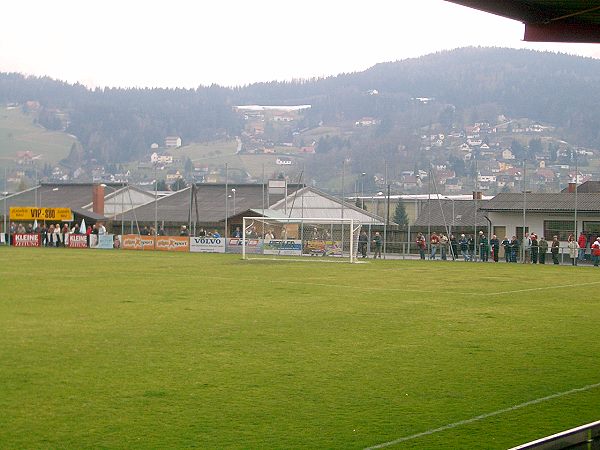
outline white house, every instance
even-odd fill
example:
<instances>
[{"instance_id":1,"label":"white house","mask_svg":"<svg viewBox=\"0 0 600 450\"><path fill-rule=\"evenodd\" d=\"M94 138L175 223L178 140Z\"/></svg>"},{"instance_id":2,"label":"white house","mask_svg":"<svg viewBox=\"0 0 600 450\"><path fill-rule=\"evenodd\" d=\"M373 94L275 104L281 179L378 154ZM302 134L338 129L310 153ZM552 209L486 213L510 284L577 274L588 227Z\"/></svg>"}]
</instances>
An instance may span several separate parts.
<instances>
[{"instance_id":1,"label":"white house","mask_svg":"<svg viewBox=\"0 0 600 450\"><path fill-rule=\"evenodd\" d=\"M180 137L178 136L169 136L165 138L165 147L168 148L178 148L182 146L182 141Z\"/></svg>"},{"instance_id":2,"label":"white house","mask_svg":"<svg viewBox=\"0 0 600 450\"><path fill-rule=\"evenodd\" d=\"M172 164L173 162L173 156L169 155L160 155L156 152L152 153L150 160L152 164Z\"/></svg>"},{"instance_id":3,"label":"white house","mask_svg":"<svg viewBox=\"0 0 600 450\"><path fill-rule=\"evenodd\" d=\"M507 160L513 160L516 158L510 149L504 149L502 152L502 159Z\"/></svg>"},{"instance_id":4,"label":"white house","mask_svg":"<svg viewBox=\"0 0 600 450\"><path fill-rule=\"evenodd\" d=\"M501 239L505 236L517 236L521 241L523 234L523 226L525 222L525 232L534 232L539 238L544 237L549 241L556 235L561 242L561 252L565 252L568 236L575 233L575 212L577 204L577 232L583 231L590 236L600 236L600 193L579 193L575 203L575 193L500 193L479 209L491 220L493 233Z\"/></svg>"},{"instance_id":5,"label":"white house","mask_svg":"<svg viewBox=\"0 0 600 450\"><path fill-rule=\"evenodd\" d=\"M276 160L276 164L279 165L292 165L292 161L290 158L282 157L278 157Z\"/></svg>"}]
</instances>

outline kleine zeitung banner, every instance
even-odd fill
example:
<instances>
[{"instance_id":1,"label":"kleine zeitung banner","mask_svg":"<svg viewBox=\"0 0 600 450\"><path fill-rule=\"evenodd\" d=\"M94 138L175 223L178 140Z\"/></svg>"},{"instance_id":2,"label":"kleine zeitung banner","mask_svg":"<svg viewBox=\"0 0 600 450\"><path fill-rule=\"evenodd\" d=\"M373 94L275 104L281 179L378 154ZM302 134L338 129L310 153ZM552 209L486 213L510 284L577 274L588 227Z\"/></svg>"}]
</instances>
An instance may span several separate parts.
<instances>
[{"instance_id":1,"label":"kleine zeitung banner","mask_svg":"<svg viewBox=\"0 0 600 450\"><path fill-rule=\"evenodd\" d=\"M14 237L14 247L40 247L40 234L14 234L13 239Z\"/></svg>"}]
</instances>

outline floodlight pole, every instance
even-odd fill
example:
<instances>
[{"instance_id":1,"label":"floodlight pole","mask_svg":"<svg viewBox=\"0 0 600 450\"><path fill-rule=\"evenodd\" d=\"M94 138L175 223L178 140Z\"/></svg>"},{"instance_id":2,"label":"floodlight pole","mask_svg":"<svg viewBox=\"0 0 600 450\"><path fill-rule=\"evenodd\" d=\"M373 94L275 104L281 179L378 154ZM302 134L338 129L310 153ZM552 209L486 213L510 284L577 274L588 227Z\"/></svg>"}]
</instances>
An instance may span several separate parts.
<instances>
[{"instance_id":1,"label":"floodlight pole","mask_svg":"<svg viewBox=\"0 0 600 450\"><path fill-rule=\"evenodd\" d=\"M388 182L387 187L386 212L386 220L384 228L384 259L387 259L387 230L389 226L390 198L390 185Z\"/></svg>"},{"instance_id":2,"label":"floodlight pole","mask_svg":"<svg viewBox=\"0 0 600 450\"><path fill-rule=\"evenodd\" d=\"M363 172L361 174L361 207L364 211L365 208L364 201L364 179L367 173Z\"/></svg>"},{"instance_id":3,"label":"floodlight pole","mask_svg":"<svg viewBox=\"0 0 600 450\"><path fill-rule=\"evenodd\" d=\"M121 236L120 249L124 248L123 247L122 244L124 233L124 215L123 217L124 211L124 204L125 186L125 182L123 182L123 190L121 196Z\"/></svg>"},{"instance_id":4,"label":"floodlight pole","mask_svg":"<svg viewBox=\"0 0 600 450\"><path fill-rule=\"evenodd\" d=\"M228 193L228 163L225 163L225 225L224 236L226 244L226 248L227 248L228 226Z\"/></svg>"},{"instance_id":5,"label":"floodlight pole","mask_svg":"<svg viewBox=\"0 0 600 450\"><path fill-rule=\"evenodd\" d=\"M157 239L156 238L157 234L158 212L157 199L158 201L158 188L157 170L157 166L155 163L155 197L154 224L155 234L154 238L155 248L156 250L156 243Z\"/></svg>"},{"instance_id":6,"label":"floodlight pole","mask_svg":"<svg viewBox=\"0 0 600 450\"><path fill-rule=\"evenodd\" d=\"M523 164L523 213L522 211L523 217L523 229L521 246L522 262L525 263L525 244L526 222L526 200L527 200L526 196L527 192L526 185L526 162L524 159Z\"/></svg>"},{"instance_id":7,"label":"floodlight pole","mask_svg":"<svg viewBox=\"0 0 600 450\"><path fill-rule=\"evenodd\" d=\"M6 239L8 239L7 226L7 203L6 198L9 192L5 191L1 194L3 194L3 204L4 208L3 215L3 232L5 236L5 244L7 244Z\"/></svg>"},{"instance_id":8,"label":"floodlight pole","mask_svg":"<svg viewBox=\"0 0 600 450\"><path fill-rule=\"evenodd\" d=\"M578 240L578 235L577 237L578 229L577 215L578 203L578 162L577 151L575 151L575 183L574 192L575 196L574 205L574 237L577 242ZM577 254L577 258L574 259L576 265L579 257Z\"/></svg>"}]
</instances>

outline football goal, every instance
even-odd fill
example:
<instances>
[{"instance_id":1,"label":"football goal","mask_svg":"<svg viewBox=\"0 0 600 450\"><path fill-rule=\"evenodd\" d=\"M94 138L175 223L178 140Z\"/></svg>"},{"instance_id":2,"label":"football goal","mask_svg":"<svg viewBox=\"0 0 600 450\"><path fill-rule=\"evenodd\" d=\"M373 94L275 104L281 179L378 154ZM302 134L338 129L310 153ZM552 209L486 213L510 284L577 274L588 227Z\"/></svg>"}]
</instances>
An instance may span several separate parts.
<instances>
[{"instance_id":1,"label":"football goal","mask_svg":"<svg viewBox=\"0 0 600 450\"><path fill-rule=\"evenodd\" d=\"M356 262L357 244L361 226L356 220L350 219L281 218L243 217L243 236L242 259L269 258L274 259L283 258L290 259L302 257L326 258L331 261L337 261Z\"/></svg>"}]
</instances>

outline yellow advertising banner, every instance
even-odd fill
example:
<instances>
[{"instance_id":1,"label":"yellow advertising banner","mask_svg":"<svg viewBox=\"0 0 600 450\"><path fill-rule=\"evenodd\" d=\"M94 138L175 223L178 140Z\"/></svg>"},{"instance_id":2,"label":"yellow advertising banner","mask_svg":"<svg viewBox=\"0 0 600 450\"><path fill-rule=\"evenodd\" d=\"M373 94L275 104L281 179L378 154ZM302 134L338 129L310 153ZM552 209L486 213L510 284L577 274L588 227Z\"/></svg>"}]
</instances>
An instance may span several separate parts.
<instances>
[{"instance_id":1,"label":"yellow advertising banner","mask_svg":"<svg viewBox=\"0 0 600 450\"><path fill-rule=\"evenodd\" d=\"M122 248L130 250L153 250L168 251L189 252L189 237L171 236L152 236L128 234L123 236L122 241Z\"/></svg>"},{"instance_id":2,"label":"yellow advertising banner","mask_svg":"<svg viewBox=\"0 0 600 450\"><path fill-rule=\"evenodd\" d=\"M122 236L122 248L128 250L154 250L154 237L152 236L137 235L133 234L130 234Z\"/></svg>"},{"instance_id":3,"label":"yellow advertising banner","mask_svg":"<svg viewBox=\"0 0 600 450\"><path fill-rule=\"evenodd\" d=\"M41 221L72 221L72 213L70 208L48 208L26 207L10 207L10 220L24 221L27 220L32 221L36 220Z\"/></svg>"},{"instance_id":4,"label":"yellow advertising banner","mask_svg":"<svg viewBox=\"0 0 600 450\"><path fill-rule=\"evenodd\" d=\"M171 236L156 236L156 249L163 251L168 251L189 252L189 237Z\"/></svg>"}]
</instances>

